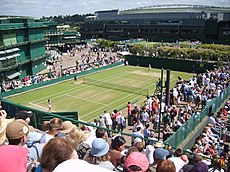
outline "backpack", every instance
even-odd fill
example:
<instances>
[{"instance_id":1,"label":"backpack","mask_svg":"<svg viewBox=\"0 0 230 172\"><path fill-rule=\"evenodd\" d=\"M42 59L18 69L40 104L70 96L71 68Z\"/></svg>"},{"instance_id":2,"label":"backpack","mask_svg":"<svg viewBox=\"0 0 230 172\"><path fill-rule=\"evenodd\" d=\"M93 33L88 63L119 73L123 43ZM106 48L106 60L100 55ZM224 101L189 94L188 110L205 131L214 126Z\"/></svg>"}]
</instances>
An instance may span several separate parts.
<instances>
[{"instance_id":1,"label":"backpack","mask_svg":"<svg viewBox=\"0 0 230 172\"><path fill-rule=\"evenodd\" d=\"M87 152L91 149L89 145L85 143L81 143L78 147L77 151L79 158L79 159L83 159Z\"/></svg>"}]
</instances>

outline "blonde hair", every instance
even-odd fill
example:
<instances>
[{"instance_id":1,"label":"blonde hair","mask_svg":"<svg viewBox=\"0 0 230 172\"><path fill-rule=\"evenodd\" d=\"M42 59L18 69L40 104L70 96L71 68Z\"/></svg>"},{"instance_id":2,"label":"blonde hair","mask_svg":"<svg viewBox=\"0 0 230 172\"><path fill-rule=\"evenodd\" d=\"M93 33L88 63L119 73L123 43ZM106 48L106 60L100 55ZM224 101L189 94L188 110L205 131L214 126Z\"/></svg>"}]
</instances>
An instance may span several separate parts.
<instances>
[{"instance_id":1,"label":"blonde hair","mask_svg":"<svg viewBox=\"0 0 230 172\"><path fill-rule=\"evenodd\" d=\"M76 127L67 135L66 139L71 143L71 144L74 149L77 149L79 144L81 144L85 139L85 135L83 131Z\"/></svg>"}]
</instances>

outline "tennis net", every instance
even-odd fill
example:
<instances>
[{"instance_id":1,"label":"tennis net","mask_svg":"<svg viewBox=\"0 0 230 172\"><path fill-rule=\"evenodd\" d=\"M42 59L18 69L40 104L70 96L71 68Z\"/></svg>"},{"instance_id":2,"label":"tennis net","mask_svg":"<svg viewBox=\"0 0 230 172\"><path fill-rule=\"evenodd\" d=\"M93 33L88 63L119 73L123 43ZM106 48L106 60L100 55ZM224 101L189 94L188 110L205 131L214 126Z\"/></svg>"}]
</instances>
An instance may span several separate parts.
<instances>
[{"instance_id":1,"label":"tennis net","mask_svg":"<svg viewBox=\"0 0 230 172\"><path fill-rule=\"evenodd\" d=\"M147 96L148 94L148 89L146 88L131 86L129 86L122 84L111 83L99 80L97 80L90 78L83 78L83 83L86 84L110 89L115 90L126 92L140 95Z\"/></svg>"}]
</instances>

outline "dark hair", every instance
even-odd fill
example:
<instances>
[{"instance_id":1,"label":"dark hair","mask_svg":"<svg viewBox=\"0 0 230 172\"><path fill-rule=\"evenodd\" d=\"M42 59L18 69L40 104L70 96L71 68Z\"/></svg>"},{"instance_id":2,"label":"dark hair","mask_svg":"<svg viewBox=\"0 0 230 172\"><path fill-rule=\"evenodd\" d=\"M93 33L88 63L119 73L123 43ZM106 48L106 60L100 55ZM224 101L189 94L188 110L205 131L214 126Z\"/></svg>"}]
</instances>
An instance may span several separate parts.
<instances>
[{"instance_id":1,"label":"dark hair","mask_svg":"<svg viewBox=\"0 0 230 172\"><path fill-rule=\"evenodd\" d=\"M175 156L178 157L179 157L183 155L183 150L181 148L177 148L174 153Z\"/></svg>"},{"instance_id":2,"label":"dark hair","mask_svg":"<svg viewBox=\"0 0 230 172\"><path fill-rule=\"evenodd\" d=\"M96 130L96 137L99 138L103 138L105 136L106 132L104 129L98 128Z\"/></svg>"},{"instance_id":3,"label":"dark hair","mask_svg":"<svg viewBox=\"0 0 230 172\"><path fill-rule=\"evenodd\" d=\"M124 137L120 136L115 137L112 141L111 146L113 149L116 149L126 143L126 139L125 141Z\"/></svg>"},{"instance_id":4,"label":"dark hair","mask_svg":"<svg viewBox=\"0 0 230 172\"><path fill-rule=\"evenodd\" d=\"M140 131L141 129L141 127L137 127L137 131Z\"/></svg>"},{"instance_id":5,"label":"dark hair","mask_svg":"<svg viewBox=\"0 0 230 172\"><path fill-rule=\"evenodd\" d=\"M19 145L21 142L22 136L21 138L15 139L8 139L9 145Z\"/></svg>"}]
</instances>

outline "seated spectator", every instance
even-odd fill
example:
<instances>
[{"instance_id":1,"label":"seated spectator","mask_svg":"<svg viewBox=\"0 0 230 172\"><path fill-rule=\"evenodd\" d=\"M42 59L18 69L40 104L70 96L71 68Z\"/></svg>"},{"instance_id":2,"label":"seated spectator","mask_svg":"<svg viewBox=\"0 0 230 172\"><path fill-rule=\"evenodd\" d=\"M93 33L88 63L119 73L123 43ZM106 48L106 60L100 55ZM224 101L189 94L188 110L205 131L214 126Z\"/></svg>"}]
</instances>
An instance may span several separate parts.
<instances>
[{"instance_id":1,"label":"seated spectator","mask_svg":"<svg viewBox=\"0 0 230 172\"><path fill-rule=\"evenodd\" d=\"M123 163L121 161L121 159L123 155L122 156L122 151L126 150L125 149L126 143L125 139L121 136L116 136L113 140L112 138L111 149L109 152L109 155L111 159L110 160L116 168L119 164Z\"/></svg>"},{"instance_id":2,"label":"seated spectator","mask_svg":"<svg viewBox=\"0 0 230 172\"><path fill-rule=\"evenodd\" d=\"M172 161L174 164L176 168L176 172L180 172L178 171L186 164L185 161L183 161L181 157L182 157L183 153L183 150L181 148L177 148L174 153L174 157L169 158L168 160Z\"/></svg>"},{"instance_id":3,"label":"seated spectator","mask_svg":"<svg viewBox=\"0 0 230 172\"><path fill-rule=\"evenodd\" d=\"M51 119L47 125L48 125L48 131L43 134L41 139L40 142L41 143L48 143L49 141L50 140L59 134L63 127L63 121L61 119L57 118L52 118L54 119Z\"/></svg>"},{"instance_id":4,"label":"seated spectator","mask_svg":"<svg viewBox=\"0 0 230 172\"><path fill-rule=\"evenodd\" d=\"M124 171L129 171L127 172L136 171L143 171L143 172L147 171L149 167L149 163L147 157L146 158L145 154L138 152L133 152L126 158L124 166L125 167Z\"/></svg>"},{"instance_id":5,"label":"seated spectator","mask_svg":"<svg viewBox=\"0 0 230 172\"><path fill-rule=\"evenodd\" d=\"M6 136L6 129L8 124L14 120L15 119L5 119L4 117L0 116L0 146L3 145L9 144L8 143Z\"/></svg>"},{"instance_id":6,"label":"seated spectator","mask_svg":"<svg viewBox=\"0 0 230 172\"><path fill-rule=\"evenodd\" d=\"M142 141L143 142L138 142L133 145L138 149L138 151L143 153L145 146L144 142Z\"/></svg>"},{"instance_id":7,"label":"seated spectator","mask_svg":"<svg viewBox=\"0 0 230 172\"><path fill-rule=\"evenodd\" d=\"M60 133L62 133L66 136L73 131L76 127L76 125L75 125L70 121L64 121L63 124L63 126L61 130L60 129Z\"/></svg>"},{"instance_id":8,"label":"seated spectator","mask_svg":"<svg viewBox=\"0 0 230 172\"><path fill-rule=\"evenodd\" d=\"M168 150L166 150L162 148L156 148L153 154L154 159L154 163L151 165L151 170L154 171L155 171L159 162L161 162L161 161L166 159L166 156L170 155L169 154Z\"/></svg>"},{"instance_id":9,"label":"seated spectator","mask_svg":"<svg viewBox=\"0 0 230 172\"><path fill-rule=\"evenodd\" d=\"M72 159L78 159L78 157L77 153L73 148L69 142L65 139L60 137L55 137L55 138L50 140L44 147L42 152L40 168L39 166L38 170L41 170L42 168L42 172L50 172L54 170L59 164L67 160Z\"/></svg>"},{"instance_id":10,"label":"seated spectator","mask_svg":"<svg viewBox=\"0 0 230 172\"><path fill-rule=\"evenodd\" d=\"M61 163L55 168L53 172L74 172L78 171L89 172L93 171L98 172L111 172L111 170L106 170L108 169L99 166L90 164L87 162L83 160L77 159L70 159L68 160L67 160Z\"/></svg>"},{"instance_id":11,"label":"seated spectator","mask_svg":"<svg viewBox=\"0 0 230 172\"><path fill-rule=\"evenodd\" d=\"M32 169L37 164L32 159L28 159L28 152L27 148L22 147L26 144L27 138L29 131L29 127L27 123L23 120L21 119L17 119L7 125L6 130L6 136L9 142L9 145L4 145L7 146L3 148L3 151L6 150L10 153L7 153L5 154L8 156L0 156L1 157L5 159L0 162L4 162L5 163L0 165L4 170L0 170L1 171L19 171L18 167L21 168L22 171L28 171ZM14 159L15 161L18 160L19 162L18 166L19 167L11 165L12 160L14 163ZM18 157L18 155L21 155L21 157ZM7 165L6 162L9 162ZM0 146L1 148L4 146ZM17 169L14 168L17 167Z\"/></svg>"},{"instance_id":12,"label":"seated spectator","mask_svg":"<svg viewBox=\"0 0 230 172\"><path fill-rule=\"evenodd\" d=\"M107 169L112 171L114 170L114 166L110 161L110 156L108 154L109 149L109 145L104 139L100 138L97 138L93 141L91 150L87 157L85 158L84 159L91 164L99 165L100 166Z\"/></svg>"},{"instance_id":13,"label":"seated spectator","mask_svg":"<svg viewBox=\"0 0 230 172\"><path fill-rule=\"evenodd\" d=\"M15 116L16 119L21 119L25 121L26 121L27 124L31 123L30 122L30 116L31 118L33 114L32 111L20 110L22 111L17 112Z\"/></svg>"},{"instance_id":14,"label":"seated spectator","mask_svg":"<svg viewBox=\"0 0 230 172\"><path fill-rule=\"evenodd\" d=\"M176 172L176 168L174 164L174 163L169 160L165 159L167 160L163 160L159 162L156 168L156 172Z\"/></svg>"},{"instance_id":15,"label":"seated spectator","mask_svg":"<svg viewBox=\"0 0 230 172\"><path fill-rule=\"evenodd\" d=\"M96 136L97 138L101 138L105 140L107 140L108 136L107 138L107 134L106 130L99 128L97 128L96 131Z\"/></svg>"},{"instance_id":16,"label":"seated spectator","mask_svg":"<svg viewBox=\"0 0 230 172\"><path fill-rule=\"evenodd\" d=\"M190 172L208 172L208 166L203 162L200 162L196 163L192 169L191 168Z\"/></svg>"},{"instance_id":17,"label":"seated spectator","mask_svg":"<svg viewBox=\"0 0 230 172\"><path fill-rule=\"evenodd\" d=\"M37 132L32 129L31 128L33 127L30 127L30 132L28 134L27 140L26 144L28 149L28 156L32 159L36 160L37 162L40 161L41 153L42 155L42 150L45 144L44 143L40 143L40 140L42 136L42 134Z\"/></svg>"},{"instance_id":18,"label":"seated spectator","mask_svg":"<svg viewBox=\"0 0 230 172\"><path fill-rule=\"evenodd\" d=\"M146 140L146 146L149 145L153 145L157 142L157 138L154 137L154 133L152 130L150 133L150 137L149 135L147 142Z\"/></svg>"},{"instance_id":19,"label":"seated spectator","mask_svg":"<svg viewBox=\"0 0 230 172\"><path fill-rule=\"evenodd\" d=\"M85 138L84 132L78 128L76 127L75 126L73 130L71 130L71 131L66 137L66 138L70 143L75 150L77 151L79 158L79 159L83 159L85 154L86 154L86 153L90 148L90 146L86 144L83 143L83 142Z\"/></svg>"},{"instance_id":20,"label":"seated spectator","mask_svg":"<svg viewBox=\"0 0 230 172\"><path fill-rule=\"evenodd\" d=\"M6 111L2 109L2 106L0 102L0 117L6 118L7 114L7 112Z\"/></svg>"},{"instance_id":21,"label":"seated spectator","mask_svg":"<svg viewBox=\"0 0 230 172\"><path fill-rule=\"evenodd\" d=\"M154 145L147 145L146 148L145 154L149 162L149 165L152 165L154 163L153 154L155 150L156 149L152 146Z\"/></svg>"},{"instance_id":22,"label":"seated spectator","mask_svg":"<svg viewBox=\"0 0 230 172\"><path fill-rule=\"evenodd\" d=\"M3 172L17 172L15 171L22 172L26 172L27 170L27 159L28 152L27 148L21 147L23 146L7 145L2 145L4 146L0 146L0 155L1 153L0 160L0 171Z\"/></svg>"},{"instance_id":23,"label":"seated spectator","mask_svg":"<svg viewBox=\"0 0 230 172\"><path fill-rule=\"evenodd\" d=\"M27 123L23 120L22 119L18 119L16 120L15 120L7 125L6 130L6 136L9 142L9 145L12 145L23 146L25 145L27 140L27 136L29 132L29 127Z\"/></svg>"}]
</instances>

